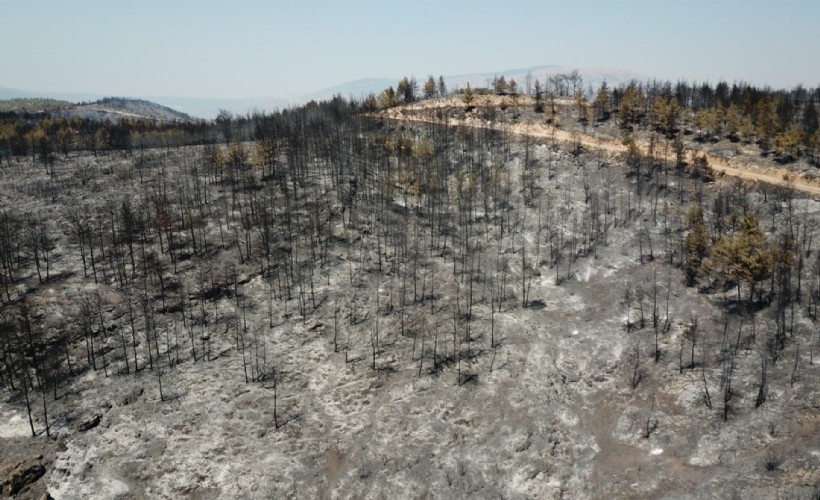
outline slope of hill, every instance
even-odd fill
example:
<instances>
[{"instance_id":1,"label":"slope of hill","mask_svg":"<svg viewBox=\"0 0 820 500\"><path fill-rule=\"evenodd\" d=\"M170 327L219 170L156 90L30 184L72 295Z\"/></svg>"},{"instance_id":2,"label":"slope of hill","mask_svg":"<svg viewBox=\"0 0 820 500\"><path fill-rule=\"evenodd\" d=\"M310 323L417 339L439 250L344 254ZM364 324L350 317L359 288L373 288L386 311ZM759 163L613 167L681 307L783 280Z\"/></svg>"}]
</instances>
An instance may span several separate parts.
<instances>
[{"instance_id":1,"label":"slope of hill","mask_svg":"<svg viewBox=\"0 0 820 500\"><path fill-rule=\"evenodd\" d=\"M72 103L67 101L47 98L14 98L10 99L4 99L0 100L0 112L36 113L37 112L49 111L61 108L72 106Z\"/></svg>"},{"instance_id":2,"label":"slope of hill","mask_svg":"<svg viewBox=\"0 0 820 500\"><path fill-rule=\"evenodd\" d=\"M264 112L271 112L291 104L291 100L275 97L257 97L230 99L204 98L169 96L158 96L154 97L145 97L150 101L160 104L174 110L197 118L210 119L215 119L220 110L226 110L236 114L243 115L249 112L253 113L257 111Z\"/></svg>"},{"instance_id":3,"label":"slope of hill","mask_svg":"<svg viewBox=\"0 0 820 500\"><path fill-rule=\"evenodd\" d=\"M476 97L473 110L454 97L399 107L408 117L440 123L394 122L389 115L354 116L317 106L276 117L275 154L266 164L220 167L222 146L149 147L132 156L79 150L46 164L26 154L4 164L0 184L0 257L5 266L0 276L0 486L11 476L40 477L41 491L57 498L390 498L423 497L464 498L818 498L820 479L820 366L816 360L820 259L811 247L820 219L820 201L736 184L716 186L685 170L604 155L578 141L565 149L560 132L585 133L572 119L571 99L559 99L559 129L523 128L524 120L541 123L527 97ZM773 274L755 277L727 283L730 271L753 257ZM689 247L703 246L710 264L694 268ZM725 214L727 206L745 209L743 223Z\"/></svg>"},{"instance_id":4,"label":"slope of hill","mask_svg":"<svg viewBox=\"0 0 820 500\"><path fill-rule=\"evenodd\" d=\"M55 93L41 94L0 87L0 112L36 113L41 112L48 112L55 116L67 118L76 117L87 119L118 121L123 118L136 119L146 119L158 121L186 121L194 119L192 115L166 105L149 100L119 97L109 97L101 98L88 94L61 94ZM222 105L224 100L213 100ZM52 96L70 96L62 98L56 98ZM220 108L216 107L214 117ZM210 112L204 114L212 117ZM91 99L84 98L91 95Z\"/></svg>"},{"instance_id":5,"label":"slope of hill","mask_svg":"<svg viewBox=\"0 0 820 500\"><path fill-rule=\"evenodd\" d=\"M125 118L132 119L146 119L160 121L185 121L193 119L189 115L150 101L115 97L109 97L90 103L81 103L65 109L58 110L53 114L63 117L78 117L86 119L90 119L118 121Z\"/></svg>"},{"instance_id":6,"label":"slope of hill","mask_svg":"<svg viewBox=\"0 0 820 500\"><path fill-rule=\"evenodd\" d=\"M231 99L184 97L175 96L135 96L134 99L139 99L156 103L176 112L198 118L212 119L216 117L220 110L224 109L236 114L243 114L257 110L269 112L291 104L291 100L277 97L258 97ZM91 102L106 99L103 95L87 93L37 92L8 88L0 86L0 111L10 111L10 105L3 106L4 101L19 99L52 100L64 102L68 105L75 103ZM25 111L41 111L47 108L33 109L26 108Z\"/></svg>"},{"instance_id":7,"label":"slope of hill","mask_svg":"<svg viewBox=\"0 0 820 500\"><path fill-rule=\"evenodd\" d=\"M542 116L521 109L533 108L532 97L520 97L518 111L509 113L505 118L493 122L481 118L483 111L468 114L460 97L424 101L383 111L382 116L394 120L435 123L433 110L445 117L450 125L495 130L521 136L561 142L571 148L574 143L588 150L621 157L628 150L619 136L620 128L599 124L593 129L587 129L572 123L569 99L559 99L559 108L564 117L564 126L555 127L542 121ZM796 162L791 165L781 165L773 158L765 158L755 149L743 149L726 140L716 142L707 147L692 140L688 145L691 162L701 153L708 161L709 168L722 175L774 186L787 186L815 198L820 197L820 183L815 168L806 163ZM480 97L477 108L494 109L497 117L502 117L505 97L491 95ZM651 138L636 132L633 136L639 149L649 154ZM726 156L727 149L733 152L731 156ZM511 115L520 113L514 120Z\"/></svg>"}]
</instances>

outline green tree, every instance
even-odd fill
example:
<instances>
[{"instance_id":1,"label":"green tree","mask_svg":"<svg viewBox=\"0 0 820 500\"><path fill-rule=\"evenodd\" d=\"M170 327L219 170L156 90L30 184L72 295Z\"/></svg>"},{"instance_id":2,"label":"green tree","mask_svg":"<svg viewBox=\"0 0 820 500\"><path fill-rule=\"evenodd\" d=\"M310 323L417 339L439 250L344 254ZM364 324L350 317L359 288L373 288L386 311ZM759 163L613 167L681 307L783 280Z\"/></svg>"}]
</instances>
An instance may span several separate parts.
<instances>
[{"instance_id":1,"label":"green tree","mask_svg":"<svg viewBox=\"0 0 820 500\"><path fill-rule=\"evenodd\" d=\"M439 76L438 85L438 92L440 97L445 97L447 94L447 87L444 79L442 75Z\"/></svg>"},{"instance_id":2,"label":"green tree","mask_svg":"<svg viewBox=\"0 0 820 500\"><path fill-rule=\"evenodd\" d=\"M238 167L246 165L248 161L248 153L241 143L235 141L230 144L228 152L228 160L231 165Z\"/></svg>"},{"instance_id":3,"label":"green tree","mask_svg":"<svg viewBox=\"0 0 820 500\"><path fill-rule=\"evenodd\" d=\"M696 283L698 275L701 271L709 249L709 238L704 219L702 207L700 204L695 204L689 210L687 217L687 227L688 231L686 239L686 280L688 286L692 286Z\"/></svg>"},{"instance_id":4,"label":"green tree","mask_svg":"<svg viewBox=\"0 0 820 500\"><path fill-rule=\"evenodd\" d=\"M766 96L757 103L755 110L755 130L761 149L768 150L771 146L772 139L780 129L780 120L776 110L776 106L770 97Z\"/></svg>"},{"instance_id":5,"label":"green tree","mask_svg":"<svg viewBox=\"0 0 820 500\"><path fill-rule=\"evenodd\" d=\"M631 135L627 134L622 141L622 143L627 149L625 156L625 160L631 171L634 174L638 173L643 160L643 156L635 140Z\"/></svg>"},{"instance_id":6,"label":"green tree","mask_svg":"<svg viewBox=\"0 0 820 500\"><path fill-rule=\"evenodd\" d=\"M398 84L396 92L398 97L402 99L404 103L413 103L416 99L416 91L417 85L415 79L413 78L404 77Z\"/></svg>"},{"instance_id":7,"label":"green tree","mask_svg":"<svg viewBox=\"0 0 820 500\"><path fill-rule=\"evenodd\" d=\"M712 137L716 134L718 126L718 119L715 110L707 108L702 108L696 112L694 119L695 126L699 129L699 137L707 139Z\"/></svg>"},{"instance_id":8,"label":"green tree","mask_svg":"<svg viewBox=\"0 0 820 500\"><path fill-rule=\"evenodd\" d=\"M67 158L70 151L74 144L74 138L76 134L74 130L67 126L63 126L58 129L57 134L57 140L58 146L64 157Z\"/></svg>"},{"instance_id":9,"label":"green tree","mask_svg":"<svg viewBox=\"0 0 820 500\"><path fill-rule=\"evenodd\" d=\"M714 172L709 165L708 159L705 153L698 155L696 150L693 154L692 168L691 166L693 176L707 181L714 181Z\"/></svg>"},{"instance_id":10,"label":"green tree","mask_svg":"<svg viewBox=\"0 0 820 500\"><path fill-rule=\"evenodd\" d=\"M31 153L32 161L36 161L36 156L40 146L41 140L45 138L45 134L41 128L37 128L32 130L31 130L25 134L26 142L28 147L27 148Z\"/></svg>"},{"instance_id":11,"label":"green tree","mask_svg":"<svg viewBox=\"0 0 820 500\"><path fill-rule=\"evenodd\" d=\"M669 136L675 131L680 113L680 107L675 97L668 95L662 95L654 100L652 112L652 122L654 126Z\"/></svg>"},{"instance_id":12,"label":"green tree","mask_svg":"<svg viewBox=\"0 0 820 500\"><path fill-rule=\"evenodd\" d=\"M436 82L433 76L429 75L427 80L424 86L424 95L426 99L431 99L436 96L437 88Z\"/></svg>"},{"instance_id":13,"label":"green tree","mask_svg":"<svg viewBox=\"0 0 820 500\"><path fill-rule=\"evenodd\" d=\"M593 107L596 121L605 121L609 119L610 115L610 96L606 81L604 81L599 88L593 103Z\"/></svg>"},{"instance_id":14,"label":"green tree","mask_svg":"<svg viewBox=\"0 0 820 500\"><path fill-rule=\"evenodd\" d=\"M736 104L731 103L726 112L726 132L731 140L737 141L741 130L742 118L740 110Z\"/></svg>"},{"instance_id":15,"label":"green tree","mask_svg":"<svg viewBox=\"0 0 820 500\"><path fill-rule=\"evenodd\" d=\"M518 93L518 87L517 82L513 79L511 79L507 85L507 89L509 93L513 96L516 96Z\"/></svg>"},{"instance_id":16,"label":"green tree","mask_svg":"<svg viewBox=\"0 0 820 500\"><path fill-rule=\"evenodd\" d=\"M713 248L711 266L726 283L737 284L738 300L742 300L741 289L741 284L745 282L749 285L749 302L753 301L754 293L758 283L770 274L773 263L773 254L768 244L766 236L756 215L748 211L742 220L738 233L728 234L720 238Z\"/></svg>"},{"instance_id":17,"label":"green tree","mask_svg":"<svg viewBox=\"0 0 820 500\"><path fill-rule=\"evenodd\" d=\"M109 137L109 133L107 129L103 128L98 128L92 136L92 148L95 156L97 156L98 152L105 150L108 144Z\"/></svg>"},{"instance_id":18,"label":"green tree","mask_svg":"<svg viewBox=\"0 0 820 500\"><path fill-rule=\"evenodd\" d=\"M622 126L627 127L633 124L640 123L643 116L646 105L646 97L642 89L638 86L633 84L626 89L620 103L619 114L622 121Z\"/></svg>"},{"instance_id":19,"label":"green tree","mask_svg":"<svg viewBox=\"0 0 820 500\"><path fill-rule=\"evenodd\" d=\"M501 77L495 80L494 89L497 95L504 95L507 91L507 83L505 77L502 75Z\"/></svg>"},{"instance_id":20,"label":"green tree","mask_svg":"<svg viewBox=\"0 0 820 500\"><path fill-rule=\"evenodd\" d=\"M392 86L390 86L382 92L379 97L379 109L388 109L394 107L398 104L396 93Z\"/></svg>"},{"instance_id":21,"label":"green tree","mask_svg":"<svg viewBox=\"0 0 820 500\"><path fill-rule=\"evenodd\" d=\"M468 81L462 96L464 103L468 110L472 108L474 100L474 94Z\"/></svg>"},{"instance_id":22,"label":"green tree","mask_svg":"<svg viewBox=\"0 0 820 500\"><path fill-rule=\"evenodd\" d=\"M371 92L364 100L362 104L362 107L365 112L374 112L378 110L379 104L377 99L375 95Z\"/></svg>"},{"instance_id":23,"label":"green tree","mask_svg":"<svg viewBox=\"0 0 820 500\"><path fill-rule=\"evenodd\" d=\"M775 149L777 156L784 160L789 161L796 159L800 147L803 141L803 128L798 124L793 124L789 129L782 133L777 135L775 139Z\"/></svg>"},{"instance_id":24,"label":"green tree","mask_svg":"<svg viewBox=\"0 0 820 500\"><path fill-rule=\"evenodd\" d=\"M720 137L723 133L726 116L726 111L722 104L718 104L713 111L714 134Z\"/></svg>"},{"instance_id":25,"label":"green tree","mask_svg":"<svg viewBox=\"0 0 820 500\"><path fill-rule=\"evenodd\" d=\"M207 165L215 169L224 166L227 162L227 154L223 147L218 144L207 144L203 151L203 158L206 164Z\"/></svg>"},{"instance_id":26,"label":"green tree","mask_svg":"<svg viewBox=\"0 0 820 500\"><path fill-rule=\"evenodd\" d=\"M740 128L739 132L742 140L748 143L754 141L756 136L756 131L752 117L748 115L744 115L741 119Z\"/></svg>"}]
</instances>

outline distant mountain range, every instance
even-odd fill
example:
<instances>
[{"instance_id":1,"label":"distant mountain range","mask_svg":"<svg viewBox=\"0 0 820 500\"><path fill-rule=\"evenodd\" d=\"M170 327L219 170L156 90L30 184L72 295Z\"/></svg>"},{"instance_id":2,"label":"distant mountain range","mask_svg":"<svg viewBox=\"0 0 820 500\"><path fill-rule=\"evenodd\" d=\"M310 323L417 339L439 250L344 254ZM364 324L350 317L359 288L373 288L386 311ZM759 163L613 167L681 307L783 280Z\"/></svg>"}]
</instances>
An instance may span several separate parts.
<instances>
[{"instance_id":1,"label":"distant mountain range","mask_svg":"<svg viewBox=\"0 0 820 500\"><path fill-rule=\"evenodd\" d=\"M340 94L345 97L362 98L372 93L377 94L391 85L395 88L401 77L392 78L365 78L322 89L292 98L262 97L235 99L200 98L167 96L136 96L138 101L150 101L170 109L159 113L163 118L157 119L188 119L192 117L210 119L215 118L220 110L224 109L236 114L244 114L255 111L271 111L289 106L302 104L311 100L324 100ZM551 65L543 65L528 68L460 75L443 76L449 89L453 90L465 87L468 83L473 87L485 87L496 77L504 76L506 80L515 79L522 91L526 84L527 76L531 75L531 83L538 79L543 83L551 76L570 73L575 69L582 78L582 87L585 91L590 85L594 90L605 80L611 87L634 80L644 81L647 77L627 70L610 68L573 68ZM34 92L0 87L0 99L27 98L46 98L72 102L90 104L106 98L106 96L88 93ZM421 89L426 79L427 75L414 75ZM121 114L131 111L114 109ZM173 112L180 113L175 118Z\"/></svg>"},{"instance_id":2,"label":"distant mountain range","mask_svg":"<svg viewBox=\"0 0 820 500\"><path fill-rule=\"evenodd\" d=\"M365 97L372 93L377 95L389 86L396 87L401 78L365 78L348 82L338 85L322 89L299 97L305 102L312 100L323 100L331 98L336 95L341 95L345 97L352 97L358 99Z\"/></svg>"},{"instance_id":3,"label":"distant mountain range","mask_svg":"<svg viewBox=\"0 0 820 500\"><path fill-rule=\"evenodd\" d=\"M42 92L34 92L0 87L0 99L31 98L44 98L71 102L75 103L93 101L100 99L105 96L95 94L79 93Z\"/></svg>"}]
</instances>

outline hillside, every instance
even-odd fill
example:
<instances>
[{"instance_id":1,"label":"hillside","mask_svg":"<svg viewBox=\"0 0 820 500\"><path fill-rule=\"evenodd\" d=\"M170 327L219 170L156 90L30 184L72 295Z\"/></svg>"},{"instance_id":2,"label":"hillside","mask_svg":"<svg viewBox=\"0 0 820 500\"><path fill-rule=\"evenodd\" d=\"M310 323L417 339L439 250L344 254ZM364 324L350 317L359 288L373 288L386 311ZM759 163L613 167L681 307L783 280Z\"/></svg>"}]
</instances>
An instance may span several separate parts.
<instances>
[{"instance_id":1,"label":"hillside","mask_svg":"<svg viewBox=\"0 0 820 500\"><path fill-rule=\"evenodd\" d=\"M815 498L820 491L820 367L817 357L820 258L815 248L820 202L791 189L724 179L715 183L695 170L629 162L621 152L578 147L568 123L568 144L547 135L515 133L512 108L466 110L444 100L404 107L408 117L355 113L339 102L294 109L259 119L255 141L175 147L173 142L132 155L84 150L44 165L26 154L7 163L0 178L0 456L57 498L735 498Z\"/></svg>"},{"instance_id":2,"label":"hillside","mask_svg":"<svg viewBox=\"0 0 820 500\"><path fill-rule=\"evenodd\" d=\"M122 119L146 119L156 121L188 121L193 118L186 114L147 100L109 97L90 103L82 103L54 111L54 115L67 118L77 117L85 119L103 120L109 120L116 122Z\"/></svg>"},{"instance_id":3,"label":"hillside","mask_svg":"<svg viewBox=\"0 0 820 500\"><path fill-rule=\"evenodd\" d=\"M43 98L15 98L11 99L0 99L0 112L31 113L51 112L55 110L74 106L69 102L55 99Z\"/></svg>"},{"instance_id":4,"label":"hillside","mask_svg":"<svg viewBox=\"0 0 820 500\"><path fill-rule=\"evenodd\" d=\"M31 113L48 113L55 117L64 118L78 118L102 121L110 120L115 123L122 119L138 120L143 119L162 122L183 121L189 121L195 119L190 115L148 100L114 97L107 97L91 102L72 103L67 101L48 98L34 97L17 97L19 98L0 99L0 112Z\"/></svg>"},{"instance_id":5,"label":"hillside","mask_svg":"<svg viewBox=\"0 0 820 500\"><path fill-rule=\"evenodd\" d=\"M446 123L452 126L464 126L476 128L487 128L520 137L526 136L561 144L568 148L579 146L583 149L605 155L613 161L621 161L629 148L623 143L623 131L613 124L600 124L594 127L579 124L573 117L574 101L566 99L558 101L560 122L557 126L545 122L544 116L531 112L534 100L529 96L519 96L515 106L511 106L510 97L483 95L476 99L474 110L467 112L461 96L419 102L408 106L401 106L381 112L381 116L400 121L430 123ZM709 168L717 174L746 180L752 183L759 183L792 188L820 199L820 170L803 161L785 165L779 162L774 157L764 158L757 149L748 145L740 146L728 140L703 143L690 139L686 143L687 148L686 159L693 163L698 154L706 158ZM651 133L634 131L632 137L643 154L650 154ZM666 144L663 161L671 161L671 148ZM485 118L489 115L494 116L490 121Z\"/></svg>"}]
</instances>

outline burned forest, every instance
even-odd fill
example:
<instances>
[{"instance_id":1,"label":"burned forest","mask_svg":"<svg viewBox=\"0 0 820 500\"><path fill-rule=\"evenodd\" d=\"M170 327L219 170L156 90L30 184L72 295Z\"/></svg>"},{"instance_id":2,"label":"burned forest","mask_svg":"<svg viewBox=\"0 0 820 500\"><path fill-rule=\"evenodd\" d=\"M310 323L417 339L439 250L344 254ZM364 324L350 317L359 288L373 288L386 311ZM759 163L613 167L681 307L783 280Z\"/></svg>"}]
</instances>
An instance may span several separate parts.
<instances>
[{"instance_id":1,"label":"burned forest","mask_svg":"<svg viewBox=\"0 0 820 500\"><path fill-rule=\"evenodd\" d=\"M18 456L34 442L45 448L44 488L56 498L227 497L371 498L396 497L511 498L670 496L815 497L820 491L820 406L817 314L820 291L817 197L790 186L744 180L713 172L705 155L690 157L674 124L659 132L652 111L612 126L625 151L598 149L610 108L588 115L571 95L513 96L451 95L431 79L424 103L412 117L380 108L401 108L406 87L387 104L338 98L271 113L236 116L226 112L213 121L160 122L4 115L0 146L0 437L5 455ZM527 134L517 124L543 122L564 136Z\"/></svg>"}]
</instances>

